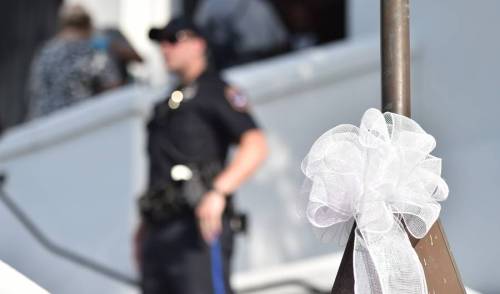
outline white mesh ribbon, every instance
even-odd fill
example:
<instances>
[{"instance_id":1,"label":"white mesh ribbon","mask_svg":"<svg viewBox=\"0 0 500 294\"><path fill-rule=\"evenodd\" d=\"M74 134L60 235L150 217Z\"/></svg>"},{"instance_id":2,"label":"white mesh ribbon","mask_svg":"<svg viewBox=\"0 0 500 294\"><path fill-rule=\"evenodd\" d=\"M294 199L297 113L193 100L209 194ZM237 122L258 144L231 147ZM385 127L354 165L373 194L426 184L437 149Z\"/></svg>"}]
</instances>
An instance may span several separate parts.
<instances>
[{"instance_id":1,"label":"white mesh ribbon","mask_svg":"<svg viewBox=\"0 0 500 294\"><path fill-rule=\"evenodd\" d=\"M306 210L307 219L316 227L327 228L347 222L354 218L357 224L355 234L354 257L355 293L363 294L372 293L395 294L428 294L423 269L403 227L403 221L410 233L417 238L423 238L438 217L440 210L439 201L446 200L448 193L448 186L441 177L441 159L429 154L435 147L435 138L428 134L414 121L404 116L388 112L384 114L375 109L370 109L365 112L359 128L352 125L340 125L328 131L317 140L302 163L302 170L311 183Z\"/></svg>"}]
</instances>

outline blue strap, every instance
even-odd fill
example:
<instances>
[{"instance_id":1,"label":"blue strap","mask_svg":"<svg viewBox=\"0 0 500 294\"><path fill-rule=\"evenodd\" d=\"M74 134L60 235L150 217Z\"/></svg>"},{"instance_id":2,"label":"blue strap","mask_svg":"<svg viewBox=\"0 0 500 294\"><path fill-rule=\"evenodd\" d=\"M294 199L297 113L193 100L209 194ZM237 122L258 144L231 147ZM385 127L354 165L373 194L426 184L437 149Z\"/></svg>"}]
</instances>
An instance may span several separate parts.
<instances>
[{"instance_id":1,"label":"blue strap","mask_svg":"<svg viewBox=\"0 0 500 294\"><path fill-rule=\"evenodd\" d=\"M222 252L219 239L216 239L211 245L211 260L212 282L213 286L214 294L225 294L225 288L224 277L222 257Z\"/></svg>"}]
</instances>

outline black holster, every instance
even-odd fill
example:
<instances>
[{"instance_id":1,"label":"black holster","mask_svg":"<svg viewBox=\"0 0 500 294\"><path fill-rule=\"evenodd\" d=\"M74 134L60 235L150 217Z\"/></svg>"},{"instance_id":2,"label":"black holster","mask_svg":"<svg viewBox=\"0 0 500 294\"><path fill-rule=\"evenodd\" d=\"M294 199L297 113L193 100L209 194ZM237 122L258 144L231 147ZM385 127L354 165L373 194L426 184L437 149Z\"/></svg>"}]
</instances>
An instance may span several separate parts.
<instances>
[{"instance_id":1,"label":"black holster","mask_svg":"<svg viewBox=\"0 0 500 294\"><path fill-rule=\"evenodd\" d=\"M150 187L139 199L139 207L142 217L147 221L155 223L167 221L180 215L194 210L205 193L212 189L212 185L213 181L223 168L219 162L209 162L211 163L185 164L192 172L191 179L184 181L175 181L171 180L159 187Z\"/></svg>"}]
</instances>

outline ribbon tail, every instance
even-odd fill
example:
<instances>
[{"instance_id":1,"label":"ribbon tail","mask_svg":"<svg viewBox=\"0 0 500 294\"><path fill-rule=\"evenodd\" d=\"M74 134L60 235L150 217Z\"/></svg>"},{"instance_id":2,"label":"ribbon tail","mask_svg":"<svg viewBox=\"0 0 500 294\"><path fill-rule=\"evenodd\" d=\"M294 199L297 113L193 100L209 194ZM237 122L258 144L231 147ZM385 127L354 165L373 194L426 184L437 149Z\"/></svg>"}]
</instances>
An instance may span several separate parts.
<instances>
[{"instance_id":1,"label":"ribbon tail","mask_svg":"<svg viewBox=\"0 0 500 294\"><path fill-rule=\"evenodd\" d=\"M372 258L361 233L358 228L355 231L353 262L354 271L355 291L356 294L367 293L365 294L378 293L383 293L381 283L378 275Z\"/></svg>"},{"instance_id":2,"label":"ribbon tail","mask_svg":"<svg viewBox=\"0 0 500 294\"><path fill-rule=\"evenodd\" d=\"M353 260L355 283L355 294L428 294L424 271L418 257L411 244L408 237L399 220L395 219L394 224L390 231L383 234L370 232L362 229L357 229L354 248Z\"/></svg>"}]
</instances>

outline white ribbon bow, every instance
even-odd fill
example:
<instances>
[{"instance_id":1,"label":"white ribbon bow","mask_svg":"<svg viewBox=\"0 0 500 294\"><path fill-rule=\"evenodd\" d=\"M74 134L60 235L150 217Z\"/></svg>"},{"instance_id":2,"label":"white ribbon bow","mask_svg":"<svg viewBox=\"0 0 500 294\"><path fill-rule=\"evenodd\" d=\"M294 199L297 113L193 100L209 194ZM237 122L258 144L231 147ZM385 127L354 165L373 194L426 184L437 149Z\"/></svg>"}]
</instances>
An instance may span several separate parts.
<instances>
[{"instance_id":1,"label":"white ribbon bow","mask_svg":"<svg viewBox=\"0 0 500 294\"><path fill-rule=\"evenodd\" d=\"M370 109L365 112L359 128L352 125L339 125L323 134L314 144L302 164L302 171L312 183L306 210L307 219L316 227L325 228L338 224L347 222L354 218L357 224L354 247L354 261L355 293L363 294L372 293L395 294L428 294L424 272L416 253L413 249L403 227L402 221L410 233L417 238L423 238L439 216L441 206L438 202L446 199L449 191L447 185L441 177L441 159L428 154L435 148L436 143L434 137L428 134L414 121L404 116L388 112L383 114L376 109Z\"/></svg>"}]
</instances>

